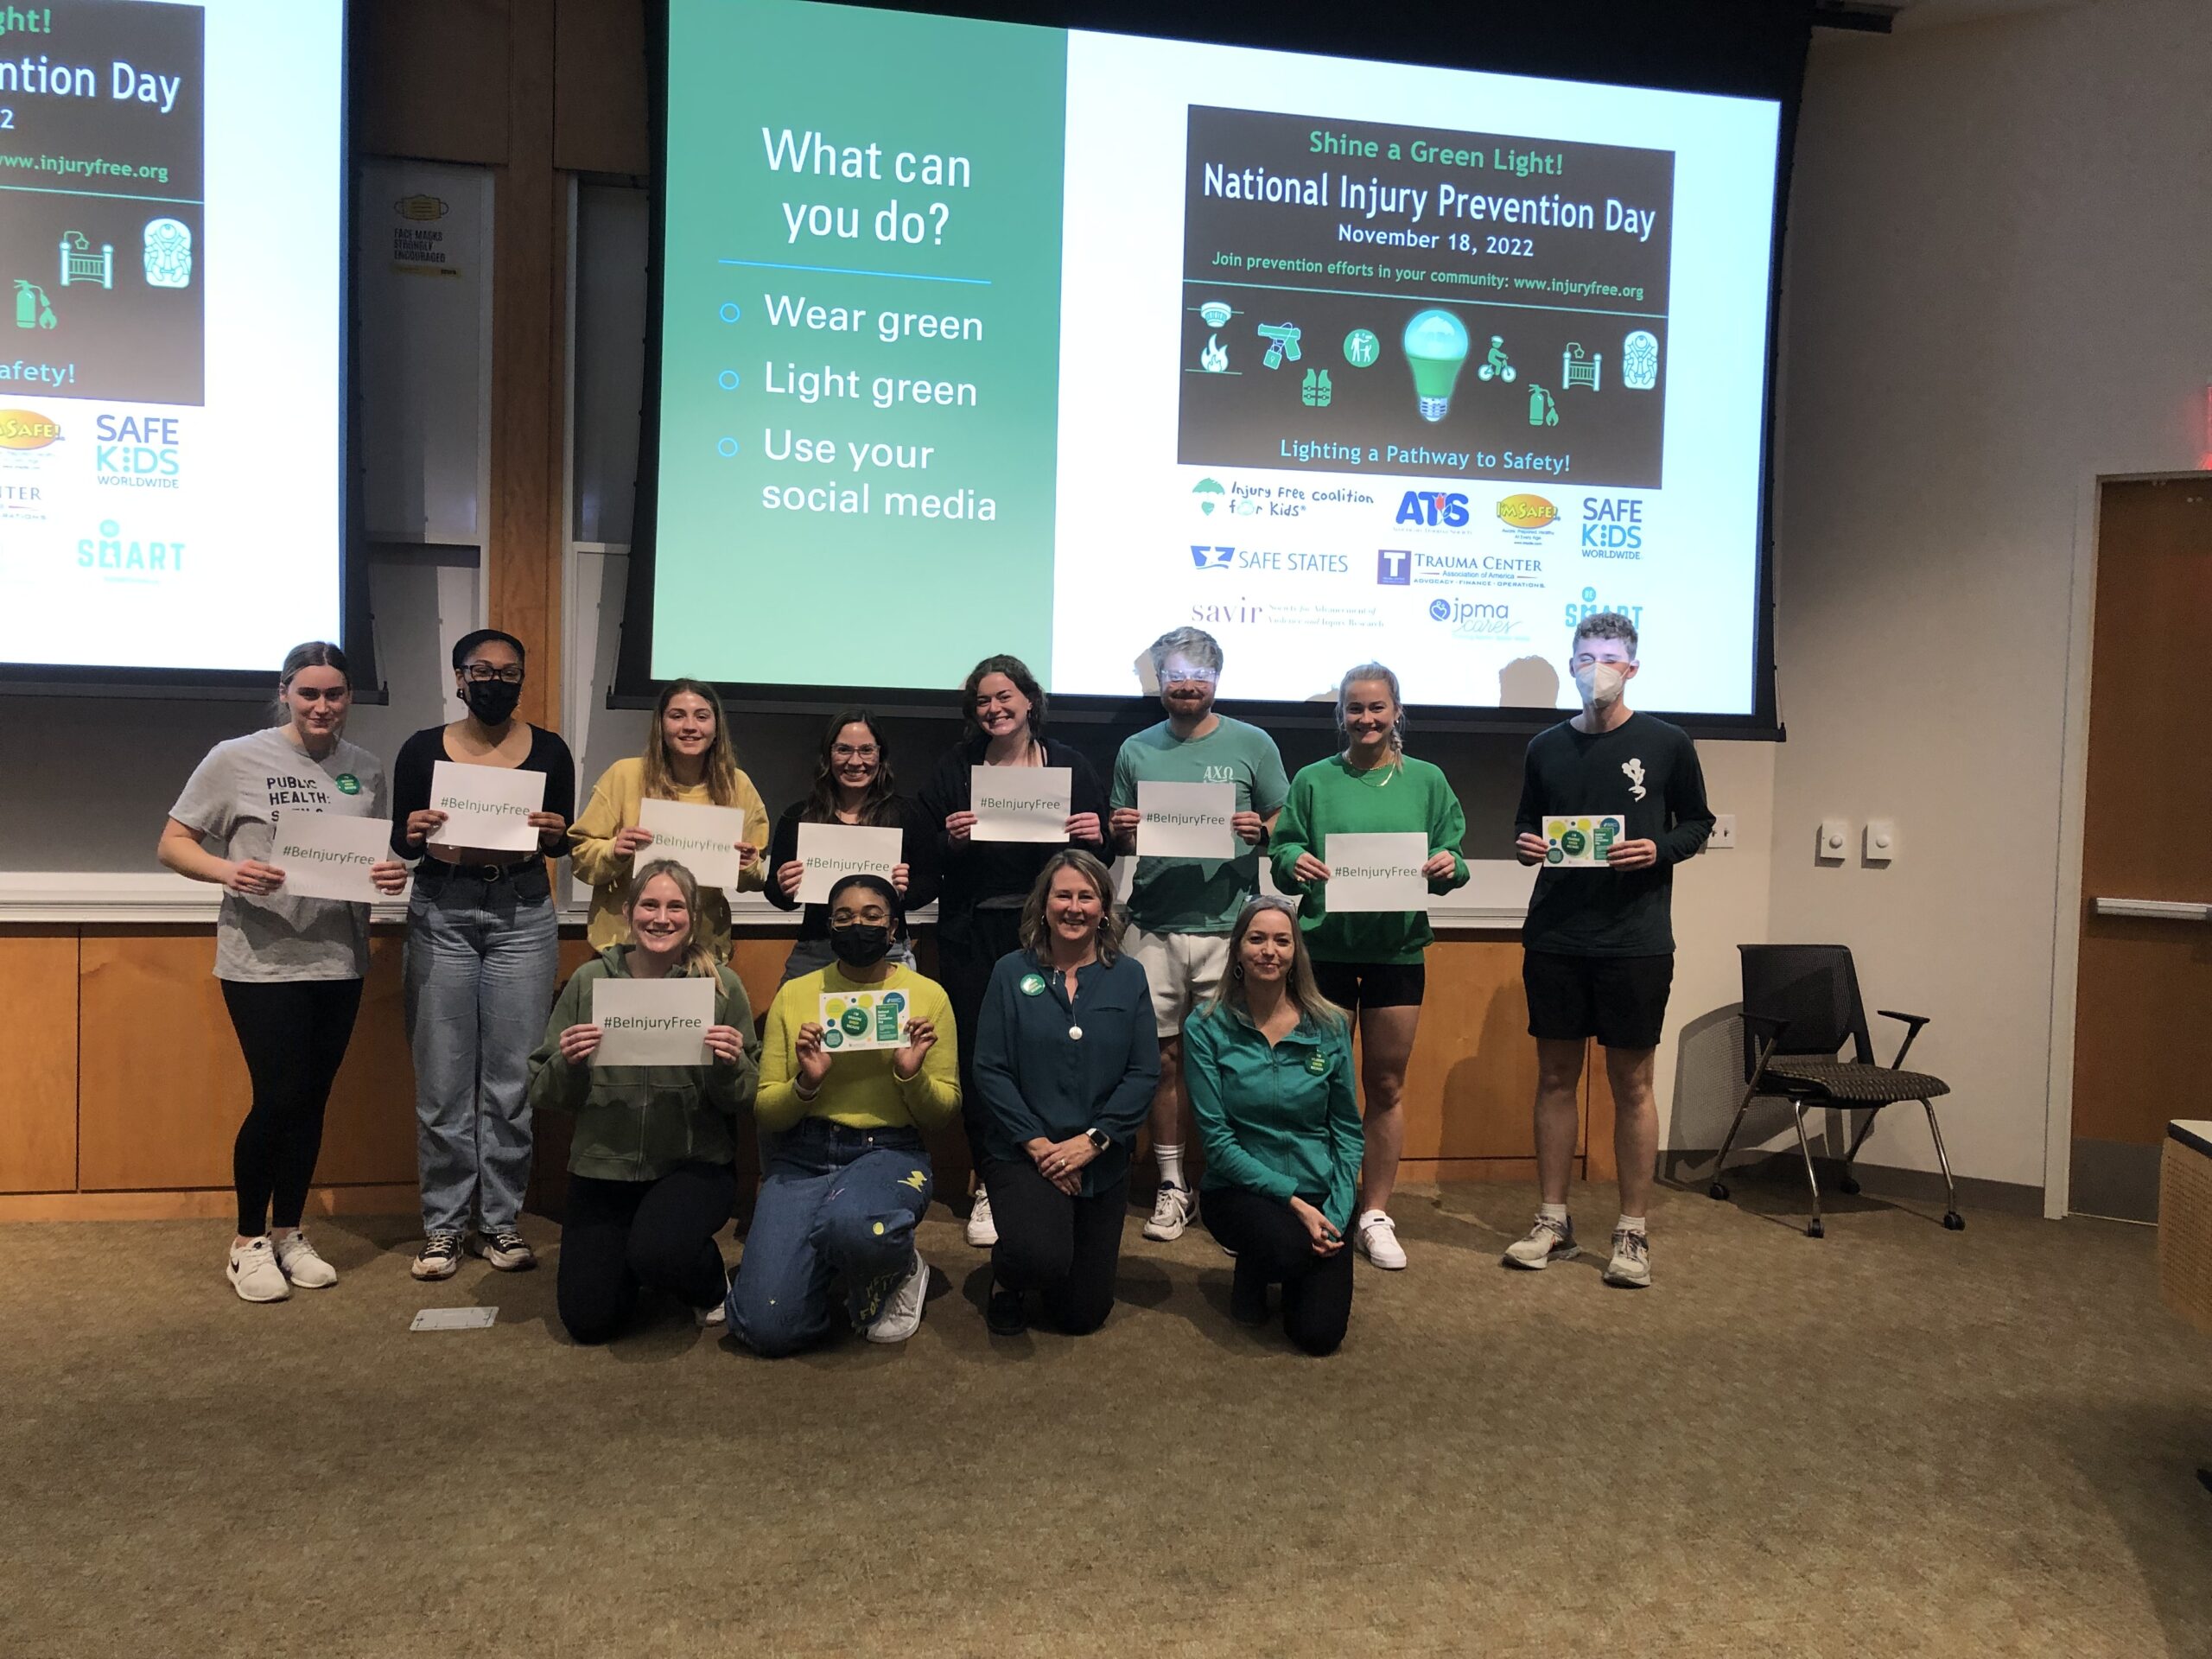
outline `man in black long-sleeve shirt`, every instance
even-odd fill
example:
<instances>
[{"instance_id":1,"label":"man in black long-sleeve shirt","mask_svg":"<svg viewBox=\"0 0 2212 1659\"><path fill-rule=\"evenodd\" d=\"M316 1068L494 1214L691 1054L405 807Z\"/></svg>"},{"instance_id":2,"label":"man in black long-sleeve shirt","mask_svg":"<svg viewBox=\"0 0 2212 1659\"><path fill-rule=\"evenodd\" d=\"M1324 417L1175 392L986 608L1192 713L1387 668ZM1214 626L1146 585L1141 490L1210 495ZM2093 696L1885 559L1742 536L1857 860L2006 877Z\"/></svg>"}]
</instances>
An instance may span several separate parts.
<instances>
[{"instance_id":1,"label":"man in black long-sleeve shirt","mask_svg":"<svg viewBox=\"0 0 2212 1659\"><path fill-rule=\"evenodd\" d=\"M1577 1097L1587 1040L1603 1044L1616 1109L1615 1142L1621 1211L1605 1282L1627 1288L1650 1282L1645 1215L1656 1163L1657 1116L1652 1079L1674 966L1670 905L1673 866L1701 851L1713 825L1693 741L1679 728L1628 709L1624 687L1638 671L1637 628L1624 614L1600 612L1582 620L1573 639L1571 669L1584 702L1583 713L1537 735L1528 747L1516 850L1522 863L1541 863L1524 928L1524 983L1540 1058L1534 1116L1542 1203L1530 1233L1506 1250L1505 1265L1533 1270L1579 1254L1567 1205L1577 1128ZM1604 867L1562 867L1544 832L1547 816L1618 817L1624 833L1604 850Z\"/></svg>"}]
</instances>

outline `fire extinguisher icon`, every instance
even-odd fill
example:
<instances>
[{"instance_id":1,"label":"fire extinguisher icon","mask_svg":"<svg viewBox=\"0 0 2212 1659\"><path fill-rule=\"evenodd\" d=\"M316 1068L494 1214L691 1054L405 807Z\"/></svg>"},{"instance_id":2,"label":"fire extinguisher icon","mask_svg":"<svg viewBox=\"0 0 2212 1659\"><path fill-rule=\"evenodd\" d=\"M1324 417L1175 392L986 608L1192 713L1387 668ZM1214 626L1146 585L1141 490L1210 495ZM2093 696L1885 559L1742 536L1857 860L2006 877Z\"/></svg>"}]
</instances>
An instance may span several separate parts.
<instances>
[{"instance_id":1,"label":"fire extinguisher icon","mask_svg":"<svg viewBox=\"0 0 2212 1659\"><path fill-rule=\"evenodd\" d=\"M16 327L25 329L40 328L50 330L57 327L57 320L48 296L41 286L26 279L17 278L16 282Z\"/></svg>"},{"instance_id":2,"label":"fire extinguisher icon","mask_svg":"<svg viewBox=\"0 0 2212 1659\"><path fill-rule=\"evenodd\" d=\"M1554 399L1546 389L1532 383L1529 389L1528 423L1533 427L1555 427L1559 423L1559 414Z\"/></svg>"}]
</instances>

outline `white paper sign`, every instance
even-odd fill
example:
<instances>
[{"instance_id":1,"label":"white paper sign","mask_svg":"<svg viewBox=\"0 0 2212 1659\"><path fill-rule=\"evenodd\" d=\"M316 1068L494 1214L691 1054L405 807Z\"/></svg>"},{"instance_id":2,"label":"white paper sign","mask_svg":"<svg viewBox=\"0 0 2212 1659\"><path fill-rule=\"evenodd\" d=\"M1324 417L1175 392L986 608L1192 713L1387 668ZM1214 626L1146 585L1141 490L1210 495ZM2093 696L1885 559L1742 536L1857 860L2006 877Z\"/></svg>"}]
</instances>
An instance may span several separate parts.
<instances>
[{"instance_id":1,"label":"white paper sign","mask_svg":"<svg viewBox=\"0 0 2212 1659\"><path fill-rule=\"evenodd\" d=\"M973 840L1059 843L1066 842L1065 821L1071 812L1072 774L1071 767L972 766L971 771L971 808L979 820L972 831Z\"/></svg>"},{"instance_id":2,"label":"white paper sign","mask_svg":"<svg viewBox=\"0 0 2212 1659\"><path fill-rule=\"evenodd\" d=\"M537 849L539 833L528 823L528 815L543 808L547 775L532 770L456 763L442 759L434 763L429 805L448 815L433 838L442 847L528 852Z\"/></svg>"},{"instance_id":3,"label":"white paper sign","mask_svg":"<svg viewBox=\"0 0 2212 1659\"><path fill-rule=\"evenodd\" d=\"M283 810L278 816L267 861L283 872L284 879L278 893L285 896L369 903L381 899L369 876L371 865L397 857L390 845L391 825L383 819L319 811Z\"/></svg>"},{"instance_id":4,"label":"white paper sign","mask_svg":"<svg viewBox=\"0 0 2212 1659\"><path fill-rule=\"evenodd\" d=\"M714 1018L716 982L705 976L645 980L605 977L593 982L590 1019L602 1029L601 1040L590 1058L594 1066L702 1065L710 1062L704 1036Z\"/></svg>"},{"instance_id":5,"label":"white paper sign","mask_svg":"<svg viewBox=\"0 0 2212 1659\"><path fill-rule=\"evenodd\" d=\"M1325 836L1322 860L1331 873L1325 889L1325 907L1331 913L1418 911L1426 909L1429 897L1427 882L1420 873L1430 855L1426 836L1417 832L1339 833Z\"/></svg>"},{"instance_id":6,"label":"white paper sign","mask_svg":"<svg viewBox=\"0 0 2212 1659\"><path fill-rule=\"evenodd\" d=\"M1235 785L1139 781L1136 803L1141 817L1135 851L1142 857L1181 857L1222 861L1233 859L1247 849L1230 825L1235 809Z\"/></svg>"},{"instance_id":7,"label":"white paper sign","mask_svg":"<svg viewBox=\"0 0 2212 1659\"><path fill-rule=\"evenodd\" d=\"M864 988L821 995L819 1019L823 1027L823 1044L832 1053L904 1046L911 1014L905 989Z\"/></svg>"},{"instance_id":8,"label":"white paper sign","mask_svg":"<svg viewBox=\"0 0 2212 1659\"><path fill-rule=\"evenodd\" d=\"M903 860L903 833L897 826L864 826L803 822L798 827L797 855L804 868L797 899L802 904L825 904L835 883L853 874L874 874L888 881L893 868Z\"/></svg>"},{"instance_id":9,"label":"white paper sign","mask_svg":"<svg viewBox=\"0 0 2212 1659\"><path fill-rule=\"evenodd\" d=\"M640 803L639 826L653 836L652 842L633 858L633 868L658 859L671 859L684 865L702 887L736 889L743 866L735 848L745 834L745 814L740 808L646 798Z\"/></svg>"},{"instance_id":10,"label":"white paper sign","mask_svg":"<svg viewBox=\"0 0 2212 1659\"><path fill-rule=\"evenodd\" d=\"M409 1327L413 1332L471 1330L491 1328L496 1322L497 1308L493 1306L425 1308L418 1311Z\"/></svg>"},{"instance_id":11,"label":"white paper sign","mask_svg":"<svg viewBox=\"0 0 2212 1659\"><path fill-rule=\"evenodd\" d=\"M1587 868L1608 866L1608 851L1615 842L1626 838L1625 821L1620 814L1548 815L1542 820L1542 834L1547 844L1544 863L1548 868Z\"/></svg>"}]
</instances>

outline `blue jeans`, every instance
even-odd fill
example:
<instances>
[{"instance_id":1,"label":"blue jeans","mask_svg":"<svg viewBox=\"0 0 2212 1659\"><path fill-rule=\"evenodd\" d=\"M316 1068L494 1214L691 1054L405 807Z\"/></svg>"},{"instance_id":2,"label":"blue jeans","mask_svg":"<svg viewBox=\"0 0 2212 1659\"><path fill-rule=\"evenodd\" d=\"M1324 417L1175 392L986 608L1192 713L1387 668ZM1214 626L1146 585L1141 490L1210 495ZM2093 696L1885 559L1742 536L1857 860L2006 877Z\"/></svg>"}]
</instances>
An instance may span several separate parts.
<instances>
[{"instance_id":1,"label":"blue jeans","mask_svg":"<svg viewBox=\"0 0 2212 1659\"><path fill-rule=\"evenodd\" d=\"M518 893L515 881L452 875L425 885L419 878L410 897L405 956L405 1014L416 1076L419 1175L425 1231L462 1231L474 1217L486 1232L513 1226L520 1212L532 1162L531 1116L527 1097L528 1059L543 1033L556 987L557 928L552 899L543 880L531 878Z\"/></svg>"},{"instance_id":2,"label":"blue jeans","mask_svg":"<svg viewBox=\"0 0 2212 1659\"><path fill-rule=\"evenodd\" d=\"M843 1279L846 1313L855 1329L874 1320L886 1297L914 1268L913 1229L929 1203L934 1180L920 1136L910 1128L865 1130L810 1116L783 1134L763 1137L764 1180L727 1306L731 1331L763 1357L785 1357L823 1340L835 1329L833 1281Z\"/></svg>"}]
</instances>

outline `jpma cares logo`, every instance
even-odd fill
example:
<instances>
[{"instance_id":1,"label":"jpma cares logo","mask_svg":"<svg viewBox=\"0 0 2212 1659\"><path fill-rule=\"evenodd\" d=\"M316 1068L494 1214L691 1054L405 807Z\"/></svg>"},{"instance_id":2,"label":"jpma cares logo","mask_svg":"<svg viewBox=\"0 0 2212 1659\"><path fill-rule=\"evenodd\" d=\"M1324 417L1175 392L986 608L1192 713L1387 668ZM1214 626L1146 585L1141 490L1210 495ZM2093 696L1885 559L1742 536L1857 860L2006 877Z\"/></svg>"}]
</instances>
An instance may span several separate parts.
<instances>
[{"instance_id":1,"label":"jpma cares logo","mask_svg":"<svg viewBox=\"0 0 2212 1659\"><path fill-rule=\"evenodd\" d=\"M23 451L43 449L62 438L62 430L59 423L51 418L24 409L0 409L0 449Z\"/></svg>"},{"instance_id":2,"label":"jpma cares logo","mask_svg":"<svg viewBox=\"0 0 2212 1659\"><path fill-rule=\"evenodd\" d=\"M1453 638L1482 640L1511 640L1522 637L1516 630L1510 605L1502 601L1481 601L1440 598L1431 601L1427 611L1433 620L1451 625Z\"/></svg>"},{"instance_id":3,"label":"jpma cares logo","mask_svg":"<svg viewBox=\"0 0 2212 1659\"><path fill-rule=\"evenodd\" d=\"M181 444L178 417L170 415L102 412L95 423L94 470L98 481L105 486L173 490L179 487Z\"/></svg>"}]
</instances>

